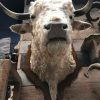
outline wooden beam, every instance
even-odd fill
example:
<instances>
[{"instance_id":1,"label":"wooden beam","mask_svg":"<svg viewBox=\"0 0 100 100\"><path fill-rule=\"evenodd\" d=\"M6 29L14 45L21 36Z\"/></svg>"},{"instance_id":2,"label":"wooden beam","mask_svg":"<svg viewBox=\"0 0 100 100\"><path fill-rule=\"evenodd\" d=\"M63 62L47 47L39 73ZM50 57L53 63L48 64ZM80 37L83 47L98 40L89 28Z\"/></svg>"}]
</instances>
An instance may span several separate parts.
<instances>
[{"instance_id":1,"label":"wooden beam","mask_svg":"<svg viewBox=\"0 0 100 100\"><path fill-rule=\"evenodd\" d=\"M10 73L11 65L10 60L5 59L1 59L0 62L0 100L5 100L7 87L9 74Z\"/></svg>"},{"instance_id":2,"label":"wooden beam","mask_svg":"<svg viewBox=\"0 0 100 100\"><path fill-rule=\"evenodd\" d=\"M66 87L64 93L64 98L61 100L100 100L100 79L99 75L100 77L100 72L95 70L96 71L92 72L88 80L84 75L85 71L86 73L87 68L85 67L84 67L79 74L77 79L74 81L70 87ZM23 86L22 89L22 95L21 93L22 100L44 100L43 94L41 90L38 88L39 89L35 88L34 84L33 86L31 85L27 85L29 86Z\"/></svg>"}]
</instances>

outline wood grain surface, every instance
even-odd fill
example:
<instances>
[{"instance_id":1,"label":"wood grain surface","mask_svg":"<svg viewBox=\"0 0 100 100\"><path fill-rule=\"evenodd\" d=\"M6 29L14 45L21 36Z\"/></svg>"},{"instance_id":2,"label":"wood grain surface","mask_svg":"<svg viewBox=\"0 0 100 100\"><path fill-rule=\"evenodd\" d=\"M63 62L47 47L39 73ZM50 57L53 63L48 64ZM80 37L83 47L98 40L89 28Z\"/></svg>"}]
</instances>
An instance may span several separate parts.
<instances>
[{"instance_id":1,"label":"wood grain surface","mask_svg":"<svg viewBox=\"0 0 100 100\"><path fill-rule=\"evenodd\" d=\"M65 91L64 92L64 99L62 100L100 100L100 71L94 70L96 71L91 72L89 79L87 79L84 75L85 71L86 73L87 68L83 68L79 74L78 77L73 83L70 87L66 87ZM21 96L22 100L44 100L43 94L41 90L37 89L36 89L34 85L33 86L31 85L26 85L28 86L23 86L22 89L22 94Z\"/></svg>"},{"instance_id":2,"label":"wood grain surface","mask_svg":"<svg viewBox=\"0 0 100 100\"><path fill-rule=\"evenodd\" d=\"M0 100L5 100L6 94L6 92L8 80L9 75L11 66L10 61L6 59L0 59Z\"/></svg>"}]
</instances>

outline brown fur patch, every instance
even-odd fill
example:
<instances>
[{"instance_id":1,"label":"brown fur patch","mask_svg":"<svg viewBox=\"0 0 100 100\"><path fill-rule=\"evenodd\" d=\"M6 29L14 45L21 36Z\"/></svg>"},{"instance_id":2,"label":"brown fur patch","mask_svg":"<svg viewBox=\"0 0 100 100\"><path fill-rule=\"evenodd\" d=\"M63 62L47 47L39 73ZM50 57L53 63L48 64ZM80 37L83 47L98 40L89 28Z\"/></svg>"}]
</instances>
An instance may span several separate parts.
<instances>
[{"instance_id":1,"label":"brown fur patch","mask_svg":"<svg viewBox=\"0 0 100 100\"><path fill-rule=\"evenodd\" d=\"M49 21L60 21L60 18L54 17Z\"/></svg>"}]
</instances>

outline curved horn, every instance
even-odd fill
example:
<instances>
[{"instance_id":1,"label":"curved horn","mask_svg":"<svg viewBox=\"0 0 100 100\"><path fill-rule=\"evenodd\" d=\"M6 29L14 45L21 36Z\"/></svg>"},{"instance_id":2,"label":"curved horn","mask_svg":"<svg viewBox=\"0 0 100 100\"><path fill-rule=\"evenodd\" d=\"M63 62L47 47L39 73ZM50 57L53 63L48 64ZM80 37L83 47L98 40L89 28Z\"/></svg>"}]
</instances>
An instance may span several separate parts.
<instances>
[{"instance_id":1,"label":"curved horn","mask_svg":"<svg viewBox=\"0 0 100 100\"><path fill-rule=\"evenodd\" d=\"M2 11L10 17L17 20L22 20L29 19L30 18L30 14L28 13L17 13L12 11L8 9L0 2L0 10Z\"/></svg>"},{"instance_id":2,"label":"curved horn","mask_svg":"<svg viewBox=\"0 0 100 100\"><path fill-rule=\"evenodd\" d=\"M85 14L91 9L93 2L93 0L88 0L87 4L82 8L79 9L74 12L75 16L76 17L81 16Z\"/></svg>"},{"instance_id":3,"label":"curved horn","mask_svg":"<svg viewBox=\"0 0 100 100\"><path fill-rule=\"evenodd\" d=\"M90 13L92 9L96 8L100 9L100 2L93 2L92 8L90 9L88 13L86 13L86 16L87 20L91 22L91 21L95 21L99 20L99 17L98 17L94 19L91 17ZM98 13L99 13L99 12L98 11Z\"/></svg>"}]
</instances>

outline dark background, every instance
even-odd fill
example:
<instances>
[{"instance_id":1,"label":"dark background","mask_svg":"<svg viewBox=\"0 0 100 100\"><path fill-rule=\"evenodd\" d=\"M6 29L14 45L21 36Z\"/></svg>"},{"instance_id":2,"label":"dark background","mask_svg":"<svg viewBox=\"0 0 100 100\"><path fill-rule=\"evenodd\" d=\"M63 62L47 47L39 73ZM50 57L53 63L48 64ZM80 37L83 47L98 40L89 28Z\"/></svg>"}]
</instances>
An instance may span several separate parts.
<instances>
[{"instance_id":1,"label":"dark background","mask_svg":"<svg viewBox=\"0 0 100 100\"><path fill-rule=\"evenodd\" d=\"M0 39L8 37L12 38L11 39L11 43L12 49L16 43L17 43L19 39L19 35L15 34L17 33L12 33L9 28L9 26L13 25L11 24L21 23L21 21L17 21L11 18L4 14L5 13L0 12ZM23 12L24 8L24 0L0 0L0 2L1 2L8 8L13 11L19 12Z\"/></svg>"}]
</instances>

